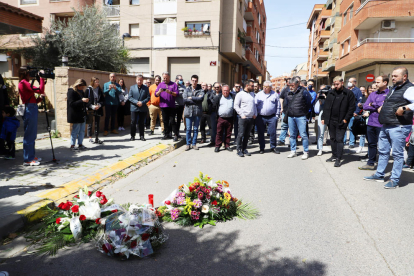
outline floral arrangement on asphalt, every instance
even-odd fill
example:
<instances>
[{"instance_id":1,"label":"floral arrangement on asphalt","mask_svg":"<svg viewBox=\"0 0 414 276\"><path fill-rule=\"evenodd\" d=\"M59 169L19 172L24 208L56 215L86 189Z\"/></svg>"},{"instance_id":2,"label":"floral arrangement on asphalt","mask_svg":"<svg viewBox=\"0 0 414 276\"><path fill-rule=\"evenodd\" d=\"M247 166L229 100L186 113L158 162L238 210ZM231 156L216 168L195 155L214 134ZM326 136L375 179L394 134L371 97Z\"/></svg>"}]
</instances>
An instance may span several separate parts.
<instances>
[{"instance_id":1,"label":"floral arrangement on asphalt","mask_svg":"<svg viewBox=\"0 0 414 276\"><path fill-rule=\"evenodd\" d=\"M147 256L153 253L153 248L161 245L167 241L168 237L164 232L162 227L151 205L144 205L140 206L134 205L130 205L128 211L122 209L117 212L112 214L106 218L105 229L98 239L96 245L99 251L110 256L118 256L122 258L129 258L130 255L135 255L142 258Z\"/></svg>"},{"instance_id":2,"label":"floral arrangement on asphalt","mask_svg":"<svg viewBox=\"0 0 414 276\"><path fill-rule=\"evenodd\" d=\"M157 209L156 213L164 222L174 222L182 226L198 226L201 228L207 224L215 226L217 222L230 220L236 217L243 219L255 219L260 213L248 203L244 203L232 195L227 181L219 181L215 182L209 177L200 173L199 177L196 177L193 182L182 185L176 190L161 204L162 206Z\"/></svg>"},{"instance_id":3,"label":"floral arrangement on asphalt","mask_svg":"<svg viewBox=\"0 0 414 276\"><path fill-rule=\"evenodd\" d=\"M89 191L87 187L80 189L79 193L70 201L60 203L56 209L47 208L41 223L30 233L25 237L30 241L37 246L34 253L41 254L55 255L58 250L64 247L73 245L79 242L89 242L96 236L99 226L105 224L105 218L115 212L117 212L116 205L111 207L112 199L108 200L102 192L98 191L95 192Z\"/></svg>"}]
</instances>

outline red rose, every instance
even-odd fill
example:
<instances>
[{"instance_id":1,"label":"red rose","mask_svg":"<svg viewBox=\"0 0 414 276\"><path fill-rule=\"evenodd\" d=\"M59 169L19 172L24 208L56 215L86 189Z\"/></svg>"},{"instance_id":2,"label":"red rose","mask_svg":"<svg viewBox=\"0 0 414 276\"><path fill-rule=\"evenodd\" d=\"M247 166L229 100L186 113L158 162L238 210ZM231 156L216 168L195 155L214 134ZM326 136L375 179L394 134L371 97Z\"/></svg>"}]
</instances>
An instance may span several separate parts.
<instances>
[{"instance_id":1,"label":"red rose","mask_svg":"<svg viewBox=\"0 0 414 276\"><path fill-rule=\"evenodd\" d=\"M71 207L68 202L67 202L63 204L62 209L68 211L70 208Z\"/></svg>"},{"instance_id":2,"label":"red rose","mask_svg":"<svg viewBox=\"0 0 414 276\"><path fill-rule=\"evenodd\" d=\"M69 201L67 201L67 203L70 207L73 206L73 203Z\"/></svg>"},{"instance_id":3,"label":"red rose","mask_svg":"<svg viewBox=\"0 0 414 276\"><path fill-rule=\"evenodd\" d=\"M85 215L81 215L79 218L80 221L82 221L86 220L86 216Z\"/></svg>"},{"instance_id":4,"label":"red rose","mask_svg":"<svg viewBox=\"0 0 414 276\"><path fill-rule=\"evenodd\" d=\"M125 242L129 241L132 237L131 237L127 235L125 238Z\"/></svg>"},{"instance_id":5,"label":"red rose","mask_svg":"<svg viewBox=\"0 0 414 276\"><path fill-rule=\"evenodd\" d=\"M64 204L62 201L58 206L58 208L63 209Z\"/></svg>"},{"instance_id":6,"label":"red rose","mask_svg":"<svg viewBox=\"0 0 414 276\"><path fill-rule=\"evenodd\" d=\"M61 222L61 218L60 217L56 219L56 224L60 224Z\"/></svg>"},{"instance_id":7,"label":"red rose","mask_svg":"<svg viewBox=\"0 0 414 276\"><path fill-rule=\"evenodd\" d=\"M75 213L79 212L79 205L76 205L71 208L71 209L73 213Z\"/></svg>"},{"instance_id":8,"label":"red rose","mask_svg":"<svg viewBox=\"0 0 414 276\"><path fill-rule=\"evenodd\" d=\"M170 205L172 203L168 200L166 201L165 202L166 205Z\"/></svg>"},{"instance_id":9,"label":"red rose","mask_svg":"<svg viewBox=\"0 0 414 276\"><path fill-rule=\"evenodd\" d=\"M100 197L104 194L102 192L98 191L97 190L96 195L98 197Z\"/></svg>"},{"instance_id":10,"label":"red rose","mask_svg":"<svg viewBox=\"0 0 414 276\"><path fill-rule=\"evenodd\" d=\"M156 213L157 216L159 217L163 217L163 214L157 210Z\"/></svg>"},{"instance_id":11,"label":"red rose","mask_svg":"<svg viewBox=\"0 0 414 276\"><path fill-rule=\"evenodd\" d=\"M105 244L104 245L103 243L102 248L105 253L109 253L109 251Z\"/></svg>"},{"instance_id":12,"label":"red rose","mask_svg":"<svg viewBox=\"0 0 414 276\"><path fill-rule=\"evenodd\" d=\"M89 197L93 194L92 193L91 191L88 191L88 195Z\"/></svg>"},{"instance_id":13,"label":"red rose","mask_svg":"<svg viewBox=\"0 0 414 276\"><path fill-rule=\"evenodd\" d=\"M113 213L115 213L119 211L116 209L111 211Z\"/></svg>"},{"instance_id":14,"label":"red rose","mask_svg":"<svg viewBox=\"0 0 414 276\"><path fill-rule=\"evenodd\" d=\"M216 206L218 204L216 200L215 199L212 203L212 205Z\"/></svg>"},{"instance_id":15,"label":"red rose","mask_svg":"<svg viewBox=\"0 0 414 276\"><path fill-rule=\"evenodd\" d=\"M95 220L96 225L97 224L100 224L100 218L99 218Z\"/></svg>"},{"instance_id":16,"label":"red rose","mask_svg":"<svg viewBox=\"0 0 414 276\"><path fill-rule=\"evenodd\" d=\"M143 241L147 240L150 236L148 233L145 233L141 235L141 237Z\"/></svg>"},{"instance_id":17,"label":"red rose","mask_svg":"<svg viewBox=\"0 0 414 276\"><path fill-rule=\"evenodd\" d=\"M194 191L194 187L192 186L189 187L190 192L193 192Z\"/></svg>"},{"instance_id":18,"label":"red rose","mask_svg":"<svg viewBox=\"0 0 414 276\"><path fill-rule=\"evenodd\" d=\"M103 205L107 203L109 201L105 198L103 198L102 200L101 198L100 204Z\"/></svg>"},{"instance_id":19,"label":"red rose","mask_svg":"<svg viewBox=\"0 0 414 276\"><path fill-rule=\"evenodd\" d=\"M79 199L79 195L77 195L75 196L73 197Z\"/></svg>"},{"instance_id":20,"label":"red rose","mask_svg":"<svg viewBox=\"0 0 414 276\"><path fill-rule=\"evenodd\" d=\"M135 240L131 242L131 248L135 248L137 245L137 241Z\"/></svg>"}]
</instances>

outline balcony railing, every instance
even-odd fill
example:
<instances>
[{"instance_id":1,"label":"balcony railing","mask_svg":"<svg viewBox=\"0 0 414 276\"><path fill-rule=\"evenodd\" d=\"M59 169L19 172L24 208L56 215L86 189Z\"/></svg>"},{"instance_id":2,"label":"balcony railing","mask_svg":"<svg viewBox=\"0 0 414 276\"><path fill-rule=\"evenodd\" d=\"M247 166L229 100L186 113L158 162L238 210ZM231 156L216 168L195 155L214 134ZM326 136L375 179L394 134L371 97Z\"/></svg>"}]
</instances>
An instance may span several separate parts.
<instances>
[{"instance_id":1,"label":"balcony railing","mask_svg":"<svg viewBox=\"0 0 414 276\"><path fill-rule=\"evenodd\" d=\"M120 5L104 5L103 8L104 12L106 13L107 17L119 17L120 15Z\"/></svg>"},{"instance_id":2,"label":"balcony railing","mask_svg":"<svg viewBox=\"0 0 414 276\"><path fill-rule=\"evenodd\" d=\"M360 46L367 43L414 43L414 38L367 38L361 41L360 41L358 46Z\"/></svg>"}]
</instances>

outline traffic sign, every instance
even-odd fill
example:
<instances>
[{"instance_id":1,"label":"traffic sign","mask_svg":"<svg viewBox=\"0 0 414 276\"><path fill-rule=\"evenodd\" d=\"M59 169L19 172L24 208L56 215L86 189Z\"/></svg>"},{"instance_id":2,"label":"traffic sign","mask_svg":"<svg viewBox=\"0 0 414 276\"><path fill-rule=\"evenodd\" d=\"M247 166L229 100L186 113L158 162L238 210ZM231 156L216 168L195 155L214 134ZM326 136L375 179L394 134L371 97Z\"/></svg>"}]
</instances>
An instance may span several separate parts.
<instances>
[{"instance_id":1,"label":"traffic sign","mask_svg":"<svg viewBox=\"0 0 414 276\"><path fill-rule=\"evenodd\" d=\"M369 82L373 82L375 80L375 76L372 74L368 74L366 77L366 81Z\"/></svg>"}]
</instances>

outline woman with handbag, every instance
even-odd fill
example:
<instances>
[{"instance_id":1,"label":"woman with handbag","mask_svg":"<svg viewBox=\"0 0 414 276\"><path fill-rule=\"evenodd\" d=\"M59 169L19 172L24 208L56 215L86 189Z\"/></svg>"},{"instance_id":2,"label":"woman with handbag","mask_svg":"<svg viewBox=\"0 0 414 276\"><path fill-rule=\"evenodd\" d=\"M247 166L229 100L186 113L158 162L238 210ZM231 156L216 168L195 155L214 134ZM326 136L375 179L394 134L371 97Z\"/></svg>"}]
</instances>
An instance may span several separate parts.
<instances>
[{"instance_id":1,"label":"woman with handbag","mask_svg":"<svg viewBox=\"0 0 414 276\"><path fill-rule=\"evenodd\" d=\"M122 92L119 96L120 106L119 104L117 117L118 121L118 130L120 131L125 130L124 125L124 119L126 115L131 115L126 113L130 111L130 103L128 100L128 90L123 79L121 78L117 83L121 86Z\"/></svg>"},{"instance_id":2,"label":"woman with handbag","mask_svg":"<svg viewBox=\"0 0 414 276\"><path fill-rule=\"evenodd\" d=\"M87 88L85 96L89 98L89 101L87 105L88 110L87 113L87 122L86 120L87 128L87 134L89 138L89 142L98 144L102 144L104 142L97 138L99 133L99 129L100 119L103 115L103 107L105 103L104 95L99 83L99 79L92 76L90 86ZM95 131L96 135L95 139L92 138L93 134L92 131L92 127L95 120L95 127L96 127Z\"/></svg>"},{"instance_id":3,"label":"woman with handbag","mask_svg":"<svg viewBox=\"0 0 414 276\"><path fill-rule=\"evenodd\" d=\"M70 140L71 145L70 149L73 151L80 150L86 150L87 148L83 145L83 141L85 132L86 116L86 106L89 102L89 98L84 94L84 90L87 86L86 81L82 79L78 79L72 87L68 89L67 98L67 121L72 124L71 141ZM76 140L78 140L78 148L75 147Z\"/></svg>"},{"instance_id":4,"label":"woman with handbag","mask_svg":"<svg viewBox=\"0 0 414 276\"><path fill-rule=\"evenodd\" d=\"M45 86L45 80L41 77L39 81L40 86L38 87L32 86L30 82L30 75L28 70L24 67L20 69L19 75L20 81L18 87L19 92L23 105L19 106L24 122L23 156L24 160L23 166L36 166L40 165L41 158L37 158L35 155L35 141L37 137L38 113L38 104L46 97L44 92ZM35 94L39 94L41 96L39 98L35 98Z\"/></svg>"}]
</instances>

